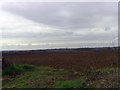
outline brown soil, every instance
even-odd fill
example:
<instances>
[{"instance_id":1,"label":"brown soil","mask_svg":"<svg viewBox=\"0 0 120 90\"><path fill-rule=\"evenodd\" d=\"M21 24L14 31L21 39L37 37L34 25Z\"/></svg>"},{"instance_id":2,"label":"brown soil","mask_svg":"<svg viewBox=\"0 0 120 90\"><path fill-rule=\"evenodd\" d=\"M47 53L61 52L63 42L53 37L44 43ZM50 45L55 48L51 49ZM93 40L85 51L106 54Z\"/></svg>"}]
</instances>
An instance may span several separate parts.
<instances>
[{"instance_id":1,"label":"brown soil","mask_svg":"<svg viewBox=\"0 0 120 90\"><path fill-rule=\"evenodd\" d=\"M58 68L66 68L80 70L88 70L100 68L110 67L114 67L118 66L118 53L114 51L110 50L101 50L97 51L77 51L63 52L65 51L61 52L27 52L23 53L25 52L8 53L3 53L3 57L7 60L10 60L8 61L14 63L18 63L31 64L41 66L48 66Z\"/></svg>"}]
</instances>

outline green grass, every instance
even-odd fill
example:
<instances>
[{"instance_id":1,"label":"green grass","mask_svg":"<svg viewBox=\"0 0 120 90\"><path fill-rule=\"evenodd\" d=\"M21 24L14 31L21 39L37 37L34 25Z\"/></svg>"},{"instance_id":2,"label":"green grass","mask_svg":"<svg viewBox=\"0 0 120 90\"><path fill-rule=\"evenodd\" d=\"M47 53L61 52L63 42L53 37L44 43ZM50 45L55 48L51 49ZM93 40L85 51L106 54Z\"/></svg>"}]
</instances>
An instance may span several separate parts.
<instances>
[{"instance_id":1,"label":"green grass","mask_svg":"<svg viewBox=\"0 0 120 90\"><path fill-rule=\"evenodd\" d=\"M83 85L81 80L69 80L65 81L57 81L54 85L55 88L85 88L85 86Z\"/></svg>"},{"instance_id":2,"label":"green grass","mask_svg":"<svg viewBox=\"0 0 120 90\"><path fill-rule=\"evenodd\" d=\"M36 66L24 64L20 65L19 64L17 65L13 65L11 66L7 69L3 70L2 74L3 76L8 75L19 74L24 72L27 71L35 70L37 67Z\"/></svg>"},{"instance_id":3,"label":"green grass","mask_svg":"<svg viewBox=\"0 0 120 90\"><path fill-rule=\"evenodd\" d=\"M56 69L48 67L37 67L37 69L35 69L35 70L31 68L30 69L26 68L28 69L25 68L27 67L23 68L24 65L20 66L22 65L18 65L14 67L15 68L11 67L13 68L6 70L7 71L7 75L3 75L5 76L2 78L6 78L3 80L3 88L11 88L15 87L16 88L43 88L47 87L52 88L54 83L56 83L54 82L61 80L59 81L65 80L65 77L69 76L70 72L67 70ZM10 77L10 74L11 76L13 72L16 72L16 67L18 68L19 67L21 72L22 71L24 71L24 73L20 72L23 74L20 74L17 76L13 78ZM13 71L10 69L14 68L12 69L15 69ZM29 66L28 64L27 66ZM8 71L10 70L12 71ZM21 69L22 67L22 70ZM11 73L8 73L9 72Z\"/></svg>"},{"instance_id":4,"label":"green grass","mask_svg":"<svg viewBox=\"0 0 120 90\"><path fill-rule=\"evenodd\" d=\"M26 64L22 65L16 65L12 66L9 68L3 71L3 88L36 88L69 88L79 88L83 89L89 87L91 87L96 88L99 84L100 82L98 81L102 81L108 79L107 81L112 83L112 80L117 80L113 78L112 78L118 72L118 68L112 68L100 69L92 71L91 72L87 74L87 73L81 76L80 73L78 72L79 74L75 74L73 70L57 69L56 69L49 67L42 67L44 66L39 67L31 65L27 65ZM86 77L91 80L93 79L95 80L91 81L88 83L84 82L86 81ZM15 74L17 75L14 77L10 77ZM101 77L103 78L99 80L96 80L100 78ZM105 83L106 87L105 85L106 88L108 84L106 83ZM114 84L117 85L117 82ZM100 74L97 73L99 72ZM112 74L112 77L111 76Z\"/></svg>"}]
</instances>

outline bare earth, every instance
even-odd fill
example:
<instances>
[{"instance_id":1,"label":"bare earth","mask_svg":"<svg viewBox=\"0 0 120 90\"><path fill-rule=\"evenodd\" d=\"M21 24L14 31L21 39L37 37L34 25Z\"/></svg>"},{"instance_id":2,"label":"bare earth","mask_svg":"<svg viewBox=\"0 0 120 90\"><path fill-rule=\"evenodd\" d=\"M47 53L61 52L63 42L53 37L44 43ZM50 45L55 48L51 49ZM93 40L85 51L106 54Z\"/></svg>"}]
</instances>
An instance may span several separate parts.
<instances>
[{"instance_id":1,"label":"bare earth","mask_svg":"<svg viewBox=\"0 0 120 90\"><path fill-rule=\"evenodd\" d=\"M31 64L41 66L48 66L52 67L57 68L73 69L82 71L94 69L110 67L117 67L118 65L118 52L116 51L110 50L106 50L90 51L83 51L75 50L77 51L72 51L64 52L66 51L56 52L58 51L54 52L43 52L45 51L41 52L24 52L8 53L3 53L3 57L7 60L12 63L18 63Z\"/></svg>"}]
</instances>

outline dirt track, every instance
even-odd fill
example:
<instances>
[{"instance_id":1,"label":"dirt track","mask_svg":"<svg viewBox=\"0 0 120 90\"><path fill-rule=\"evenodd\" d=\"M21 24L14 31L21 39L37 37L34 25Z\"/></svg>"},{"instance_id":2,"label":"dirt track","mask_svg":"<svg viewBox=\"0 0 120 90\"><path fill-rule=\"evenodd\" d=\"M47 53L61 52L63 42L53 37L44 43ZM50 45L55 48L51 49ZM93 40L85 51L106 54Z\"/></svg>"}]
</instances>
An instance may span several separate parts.
<instances>
[{"instance_id":1,"label":"dirt track","mask_svg":"<svg viewBox=\"0 0 120 90\"><path fill-rule=\"evenodd\" d=\"M117 53L110 50L103 50L101 51L91 51L83 52L85 51L67 52L38 52L34 53L30 52L24 53L21 52L17 53L11 53L11 54L9 53L3 54L3 57L7 60L14 63L24 63L36 65L43 66L48 66L58 68L67 68L79 70L89 70L99 68L109 67L113 66L111 67L116 67L118 63L116 62L118 62L118 58Z\"/></svg>"}]
</instances>

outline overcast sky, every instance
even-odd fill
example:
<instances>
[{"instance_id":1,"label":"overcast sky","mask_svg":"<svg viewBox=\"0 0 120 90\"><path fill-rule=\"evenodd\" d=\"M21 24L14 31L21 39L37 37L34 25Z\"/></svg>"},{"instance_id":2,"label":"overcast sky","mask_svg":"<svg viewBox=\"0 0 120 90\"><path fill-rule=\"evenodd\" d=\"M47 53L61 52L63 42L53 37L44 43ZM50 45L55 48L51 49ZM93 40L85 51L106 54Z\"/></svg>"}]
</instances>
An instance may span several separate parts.
<instances>
[{"instance_id":1,"label":"overcast sky","mask_svg":"<svg viewBox=\"0 0 120 90\"><path fill-rule=\"evenodd\" d=\"M13 3L1 3L0 6L0 30L2 33L2 40L0 43L3 47L2 48L3 50L28 49L34 49L55 48L74 48L87 47L110 46L117 45L118 41L118 11L117 13L118 7L118 3L116 2L105 2L102 3L98 2L85 2L87 3L81 2L74 2L76 3L70 2L43 2L28 2L15 3L11 2Z\"/></svg>"}]
</instances>

